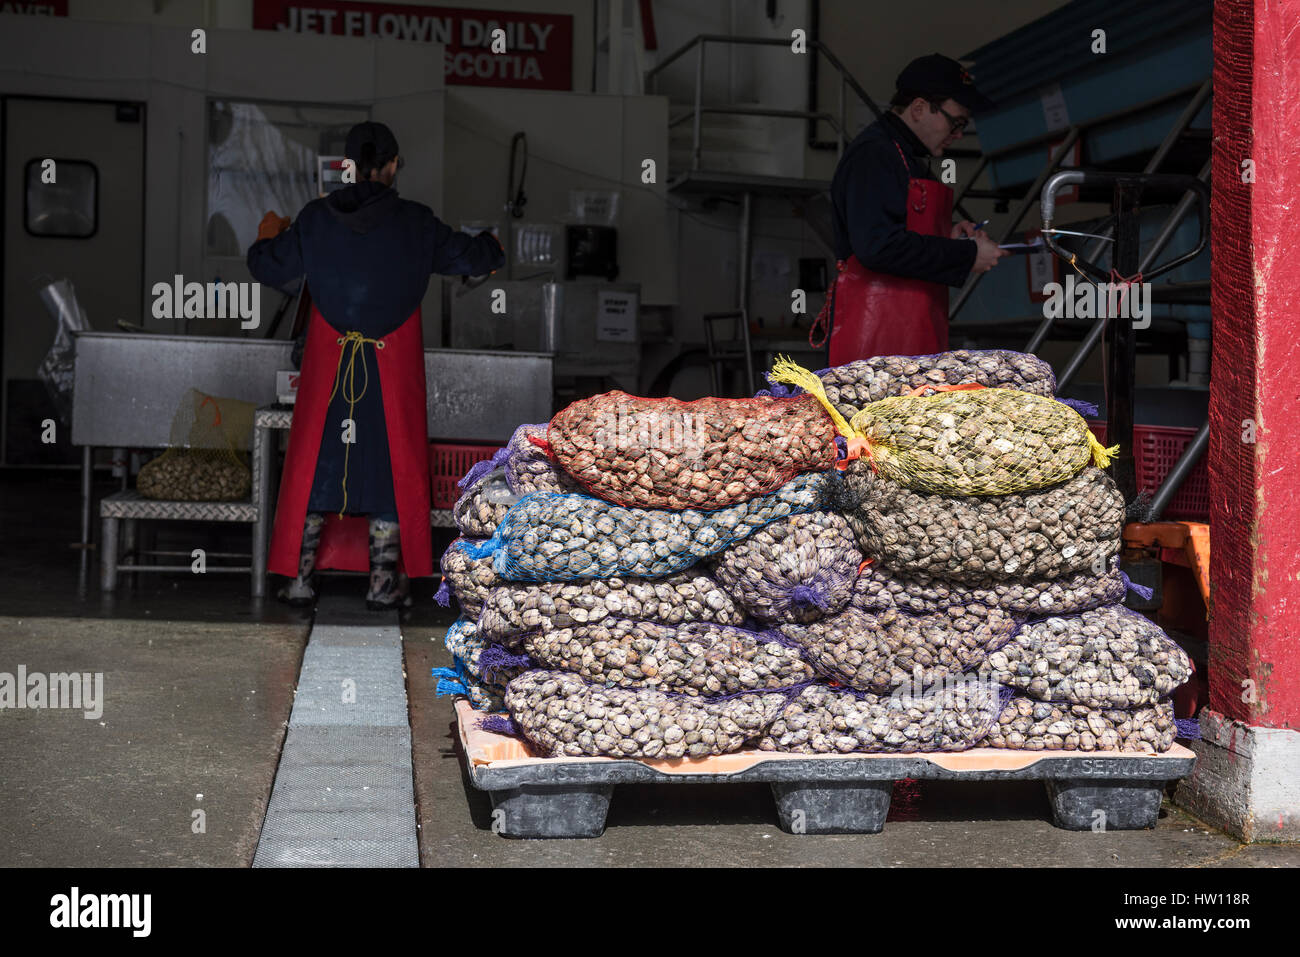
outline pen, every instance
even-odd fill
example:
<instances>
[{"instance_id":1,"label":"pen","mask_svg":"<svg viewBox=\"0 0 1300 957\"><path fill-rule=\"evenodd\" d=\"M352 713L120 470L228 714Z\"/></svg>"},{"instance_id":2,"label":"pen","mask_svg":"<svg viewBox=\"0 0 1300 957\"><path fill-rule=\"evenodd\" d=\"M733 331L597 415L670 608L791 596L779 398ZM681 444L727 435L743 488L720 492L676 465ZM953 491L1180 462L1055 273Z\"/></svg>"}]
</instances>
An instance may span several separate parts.
<instances>
[{"instance_id":1,"label":"pen","mask_svg":"<svg viewBox=\"0 0 1300 957\"><path fill-rule=\"evenodd\" d=\"M977 232L987 225L988 225L991 220L987 219L975 226L975 231Z\"/></svg>"}]
</instances>

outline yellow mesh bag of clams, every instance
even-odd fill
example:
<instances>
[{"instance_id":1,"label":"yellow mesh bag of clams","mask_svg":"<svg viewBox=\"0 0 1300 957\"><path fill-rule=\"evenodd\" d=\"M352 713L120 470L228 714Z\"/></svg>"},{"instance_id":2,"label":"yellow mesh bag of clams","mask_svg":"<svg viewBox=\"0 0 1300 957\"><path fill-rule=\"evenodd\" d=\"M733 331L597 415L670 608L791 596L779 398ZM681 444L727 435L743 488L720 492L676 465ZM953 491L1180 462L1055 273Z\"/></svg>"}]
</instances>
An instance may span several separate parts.
<instances>
[{"instance_id":1,"label":"yellow mesh bag of clams","mask_svg":"<svg viewBox=\"0 0 1300 957\"><path fill-rule=\"evenodd\" d=\"M772 380L799 387L818 398L849 445L850 457L865 457L877 472L911 490L944 495L1005 495L1043 488L1068 480L1090 463L1105 468L1119 447L1103 448L1078 412L1055 399L1012 389L982 387L978 385L923 387L916 392L935 390L935 394L894 396L866 405L847 422L829 401L820 378L783 356L774 364Z\"/></svg>"}]
</instances>

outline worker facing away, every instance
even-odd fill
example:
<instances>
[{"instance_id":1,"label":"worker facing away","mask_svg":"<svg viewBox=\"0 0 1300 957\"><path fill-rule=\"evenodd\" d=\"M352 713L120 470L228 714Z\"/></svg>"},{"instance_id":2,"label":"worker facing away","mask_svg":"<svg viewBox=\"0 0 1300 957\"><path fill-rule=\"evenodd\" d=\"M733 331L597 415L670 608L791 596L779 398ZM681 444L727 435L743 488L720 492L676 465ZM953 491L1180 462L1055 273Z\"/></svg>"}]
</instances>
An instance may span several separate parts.
<instances>
[{"instance_id":1,"label":"worker facing away","mask_svg":"<svg viewBox=\"0 0 1300 957\"><path fill-rule=\"evenodd\" d=\"M942 156L945 149L962 136L973 112L993 106L974 86L971 75L956 61L935 53L912 61L898 76L890 110L853 140L841 157L831 185L837 277L810 335L810 343L819 348L829 338L829 364L833 366L878 355L920 355L945 351L948 346L948 286L961 286L969 276L991 270L1006 253L973 222L952 223L953 191L933 175L927 158Z\"/></svg>"},{"instance_id":2,"label":"worker facing away","mask_svg":"<svg viewBox=\"0 0 1300 957\"><path fill-rule=\"evenodd\" d=\"M377 610L409 605L409 578L433 575L425 373L420 304L432 274L485 275L504 265L504 250L490 233L473 237L444 225L426 205L400 198L393 185L401 163L396 139L384 124L365 122L351 128L344 153L355 164L356 182L307 204L293 223L269 211L247 256L249 270L257 281L280 288L305 274L313 302L274 524L268 570L293 579L278 595L292 604L307 605L315 601L317 568L370 572L367 606Z\"/></svg>"}]
</instances>

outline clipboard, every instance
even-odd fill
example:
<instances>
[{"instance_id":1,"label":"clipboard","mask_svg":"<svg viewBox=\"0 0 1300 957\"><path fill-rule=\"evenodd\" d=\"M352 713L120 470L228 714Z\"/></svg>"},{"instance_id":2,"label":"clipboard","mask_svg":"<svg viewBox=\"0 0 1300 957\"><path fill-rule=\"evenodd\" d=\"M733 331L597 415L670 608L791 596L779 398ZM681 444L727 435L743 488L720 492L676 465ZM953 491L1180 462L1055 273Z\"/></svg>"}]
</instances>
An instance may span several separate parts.
<instances>
[{"instance_id":1,"label":"clipboard","mask_svg":"<svg viewBox=\"0 0 1300 957\"><path fill-rule=\"evenodd\" d=\"M1025 243L1010 243L998 245L1000 249L1004 250L1013 255L1031 255L1045 250L1046 246L1040 235L1035 240Z\"/></svg>"}]
</instances>

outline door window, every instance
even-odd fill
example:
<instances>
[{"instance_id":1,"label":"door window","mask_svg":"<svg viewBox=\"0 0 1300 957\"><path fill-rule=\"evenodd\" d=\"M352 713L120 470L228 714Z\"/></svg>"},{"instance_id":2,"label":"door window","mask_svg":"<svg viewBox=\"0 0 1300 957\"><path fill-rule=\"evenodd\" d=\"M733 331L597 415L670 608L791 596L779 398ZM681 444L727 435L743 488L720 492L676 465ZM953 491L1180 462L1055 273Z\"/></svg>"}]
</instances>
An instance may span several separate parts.
<instances>
[{"instance_id":1,"label":"door window","mask_svg":"<svg viewBox=\"0 0 1300 957\"><path fill-rule=\"evenodd\" d=\"M33 236L68 238L89 238L97 232L98 194L98 170L93 163L82 160L34 158L26 162L24 169L25 192L24 223L26 231Z\"/></svg>"}]
</instances>

